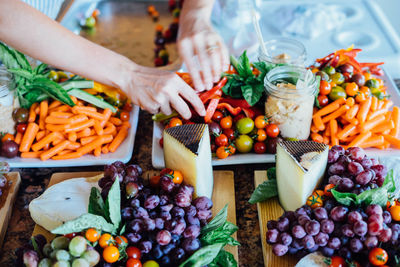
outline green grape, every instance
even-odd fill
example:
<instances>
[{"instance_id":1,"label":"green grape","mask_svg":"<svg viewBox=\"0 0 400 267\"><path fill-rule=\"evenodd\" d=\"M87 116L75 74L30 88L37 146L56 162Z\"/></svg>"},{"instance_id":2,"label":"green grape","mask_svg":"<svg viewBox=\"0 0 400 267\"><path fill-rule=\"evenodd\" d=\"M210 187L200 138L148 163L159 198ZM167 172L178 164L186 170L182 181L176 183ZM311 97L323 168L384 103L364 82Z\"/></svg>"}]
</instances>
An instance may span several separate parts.
<instances>
[{"instance_id":1,"label":"green grape","mask_svg":"<svg viewBox=\"0 0 400 267\"><path fill-rule=\"evenodd\" d=\"M88 262L85 259L81 258L77 258L79 259L75 259L72 264L72 267L88 267L90 266Z\"/></svg>"},{"instance_id":2,"label":"green grape","mask_svg":"<svg viewBox=\"0 0 400 267\"><path fill-rule=\"evenodd\" d=\"M329 75L331 75L335 73L336 73L336 71L334 67L330 66L325 66L327 67L324 67L322 71L323 71Z\"/></svg>"},{"instance_id":3,"label":"green grape","mask_svg":"<svg viewBox=\"0 0 400 267\"><path fill-rule=\"evenodd\" d=\"M68 248L69 240L67 237L63 236L59 236L52 240L51 245L54 250L57 249L66 249Z\"/></svg>"},{"instance_id":4,"label":"green grape","mask_svg":"<svg viewBox=\"0 0 400 267\"><path fill-rule=\"evenodd\" d=\"M39 267L50 267L52 266L52 262L51 259L47 258L42 259L39 263L38 266Z\"/></svg>"},{"instance_id":5,"label":"green grape","mask_svg":"<svg viewBox=\"0 0 400 267\"><path fill-rule=\"evenodd\" d=\"M53 267L70 267L70 263L66 261L60 261L56 262L56 263L51 266Z\"/></svg>"},{"instance_id":6,"label":"green grape","mask_svg":"<svg viewBox=\"0 0 400 267\"><path fill-rule=\"evenodd\" d=\"M48 244L45 244L43 248L43 252L45 256L50 257L50 255L53 250L53 249L50 243L46 243Z\"/></svg>"},{"instance_id":7,"label":"green grape","mask_svg":"<svg viewBox=\"0 0 400 267\"><path fill-rule=\"evenodd\" d=\"M85 238L81 236L77 236L73 238L69 244L69 251L72 256L76 257L80 257L85 251L87 247L87 243Z\"/></svg>"},{"instance_id":8,"label":"green grape","mask_svg":"<svg viewBox=\"0 0 400 267\"><path fill-rule=\"evenodd\" d=\"M67 252L69 251L63 250L58 250L56 254L56 259L59 261L69 261L71 259L71 255Z\"/></svg>"},{"instance_id":9,"label":"green grape","mask_svg":"<svg viewBox=\"0 0 400 267\"><path fill-rule=\"evenodd\" d=\"M57 248L56 250L54 250L50 253L50 257L52 260L56 260L56 254L58 250Z\"/></svg>"},{"instance_id":10,"label":"green grape","mask_svg":"<svg viewBox=\"0 0 400 267\"><path fill-rule=\"evenodd\" d=\"M84 252L82 256L81 257L83 258L88 262L90 266L94 266L98 264L100 260L100 254L95 250L89 250L85 252Z\"/></svg>"}]
</instances>

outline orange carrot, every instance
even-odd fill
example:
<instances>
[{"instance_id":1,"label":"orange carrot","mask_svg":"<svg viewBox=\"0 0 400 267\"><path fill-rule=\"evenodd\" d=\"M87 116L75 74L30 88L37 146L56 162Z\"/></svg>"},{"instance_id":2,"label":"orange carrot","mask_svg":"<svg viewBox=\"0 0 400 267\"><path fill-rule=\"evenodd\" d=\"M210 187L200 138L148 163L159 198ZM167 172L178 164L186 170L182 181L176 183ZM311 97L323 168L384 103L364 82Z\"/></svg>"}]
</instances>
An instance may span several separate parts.
<instances>
[{"instance_id":1,"label":"orange carrot","mask_svg":"<svg viewBox=\"0 0 400 267\"><path fill-rule=\"evenodd\" d=\"M60 156L74 152L73 150L65 149L57 153L58 156Z\"/></svg>"},{"instance_id":2,"label":"orange carrot","mask_svg":"<svg viewBox=\"0 0 400 267\"><path fill-rule=\"evenodd\" d=\"M99 120L95 120L94 126L95 132L96 130L97 135L102 135L103 133L103 127L101 126L101 122Z\"/></svg>"},{"instance_id":3,"label":"orange carrot","mask_svg":"<svg viewBox=\"0 0 400 267\"><path fill-rule=\"evenodd\" d=\"M28 122L35 122L36 118L36 114L37 115L35 111L35 110L38 106L40 104L36 103L33 103L30 108L29 113Z\"/></svg>"},{"instance_id":4,"label":"orange carrot","mask_svg":"<svg viewBox=\"0 0 400 267\"><path fill-rule=\"evenodd\" d=\"M105 108L103 112L104 120L107 121L109 120L112 114L112 112L109 108Z\"/></svg>"},{"instance_id":5,"label":"orange carrot","mask_svg":"<svg viewBox=\"0 0 400 267\"><path fill-rule=\"evenodd\" d=\"M109 152L108 145L104 145L102 148L101 152L104 154L110 153Z\"/></svg>"},{"instance_id":6,"label":"orange carrot","mask_svg":"<svg viewBox=\"0 0 400 267\"><path fill-rule=\"evenodd\" d=\"M35 123L33 122L29 122L25 132L23 136L19 147L19 151L22 152L29 152L31 146L39 130L39 126Z\"/></svg>"},{"instance_id":7,"label":"orange carrot","mask_svg":"<svg viewBox=\"0 0 400 267\"><path fill-rule=\"evenodd\" d=\"M67 129L69 125L67 124L51 124L47 123L46 125L45 123L45 129L46 129L53 132L61 132Z\"/></svg>"},{"instance_id":8,"label":"orange carrot","mask_svg":"<svg viewBox=\"0 0 400 267\"><path fill-rule=\"evenodd\" d=\"M53 141L52 141L51 145L54 146L58 145L60 143L66 139L57 139Z\"/></svg>"},{"instance_id":9,"label":"orange carrot","mask_svg":"<svg viewBox=\"0 0 400 267\"><path fill-rule=\"evenodd\" d=\"M87 136L89 137L84 137L80 139L80 142L82 146L92 142L99 136Z\"/></svg>"},{"instance_id":10,"label":"orange carrot","mask_svg":"<svg viewBox=\"0 0 400 267\"><path fill-rule=\"evenodd\" d=\"M326 129L324 133L327 137L330 137L330 125L328 122L326 125Z\"/></svg>"},{"instance_id":11,"label":"orange carrot","mask_svg":"<svg viewBox=\"0 0 400 267\"><path fill-rule=\"evenodd\" d=\"M340 144L337 137L338 127L337 121L334 119L329 121L330 126L331 144L332 146Z\"/></svg>"},{"instance_id":12,"label":"orange carrot","mask_svg":"<svg viewBox=\"0 0 400 267\"><path fill-rule=\"evenodd\" d=\"M77 132L83 130L85 128L92 127L94 125L94 121L95 120L91 119L90 120L82 122L76 124L68 125L70 126L66 129L65 130L66 133L74 131Z\"/></svg>"},{"instance_id":13,"label":"orange carrot","mask_svg":"<svg viewBox=\"0 0 400 267\"><path fill-rule=\"evenodd\" d=\"M41 130L45 129L45 117L47 116L48 110L48 102L49 101L45 100L41 102L40 103L39 108L40 106L39 123L39 127Z\"/></svg>"},{"instance_id":14,"label":"orange carrot","mask_svg":"<svg viewBox=\"0 0 400 267\"><path fill-rule=\"evenodd\" d=\"M49 106L49 110L53 109L62 105L62 103L60 101L56 100L52 102Z\"/></svg>"},{"instance_id":15,"label":"orange carrot","mask_svg":"<svg viewBox=\"0 0 400 267\"><path fill-rule=\"evenodd\" d=\"M320 131L322 131L325 129L325 125L322 122L322 120L320 116L314 116L313 119L314 124L316 128Z\"/></svg>"},{"instance_id":16,"label":"orange carrot","mask_svg":"<svg viewBox=\"0 0 400 267\"><path fill-rule=\"evenodd\" d=\"M385 101L384 99L384 105L383 103L382 109L390 110L388 109L393 105L393 101L391 100L386 99Z\"/></svg>"},{"instance_id":17,"label":"orange carrot","mask_svg":"<svg viewBox=\"0 0 400 267\"><path fill-rule=\"evenodd\" d=\"M36 141L40 141L46 134L47 133L43 130L44 131L39 131L36 135Z\"/></svg>"},{"instance_id":18,"label":"orange carrot","mask_svg":"<svg viewBox=\"0 0 400 267\"><path fill-rule=\"evenodd\" d=\"M91 129L90 128L86 128L78 132L77 133L77 138L79 139L83 137L86 137L92 135L91 133Z\"/></svg>"},{"instance_id":19,"label":"orange carrot","mask_svg":"<svg viewBox=\"0 0 400 267\"><path fill-rule=\"evenodd\" d=\"M364 123L366 119L371 106L372 99L373 98L369 97L363 102L362 101L359 111L356 116L361 125L362 124Z\"/></svg>"},{"instance_id":20,"label":"orange carrot","mask_svg":"<svg viewBox=\"0 0 400 267\"><path fill-rule=\"evenodd\" d=\"M354 98L352 97L348 97L346 100L346 105L348 105L350 107L354 106L355 102Z\"/></svg>"},{"instance_id":21,"label":"orange carrot","mask_svg":"<svg viewBox=\"0 0 400 267\"><path fill-rule=\"evenodd\" d=\"M366 132L359 134L355 139L354 137L354 141L353 139L348 146L349 147L356 147L363 143L364 142L369 138L371 137L372 133L370 132Z\"/></svg>"},{"instance_id":22,"label":"orange carrot","mask_svg":"<svg viewBox=\"0 0 400 267\"><path fill-rule=\"evenodd\" d=\"M388 130L392 130L395 126L394 122L391 119L390 121L386 121L378 125L371 129L371 132L374 133L382 133Z\"/></svg>"},{"instance_id":23,"label":"orange carrot","mask_svg":"<svg viewBox=\"0 0 400 267\"><path fill-rule=\"evenodd\" d=\"M327 123L329 121L337 118L343 114L348 110L351 108L345 104L338 109L330 114L322 118L322 122L325 123Z\"/></svg>"},{"instance_id":24,"label":"orange carrot","mask_svg":"<svg viewBox=\"0 0 400 267\"><path fill-rule=\"evenodd\" d=\"M370 120L375 118L383 114L386 114L387 110L383 109L379 109L381 110L377 110L373 112L370 112L367 117L367 120Z\"/></svg>"},{"instance_id":25,"label":"orange carrot","mask_svg":"<svg viewBox=\"0 0 400 267\"><path fill-rule=\"evenodd\" d=\"M381 135L374 135L376 136L372 136L368 139L362 143L360 145L361 148L364 148L375 147L383 145L385 140L383 136Z\"/></svg>"},{"instance_id":26,"label":"orange carrot","mask_svg":"<svg viewBox=\"0 0 400 267\"><path fill-rule=\"evenodd\" d=\"M354 118L359 110L359 105L357 104L353 105L346 113L346 115L345 115L348 120L350 120Z\"/></svg>"},{"instance_id":27,"label":"orange carrot","mask_svg":"<svg viewBox=\"0 0 400 267\"><path fill-rule=\"evenodd\" d=\"M43 148L44 147L48 144L49 144L53 141L59 138L61 134L58 132L51 132L51 133L42 138L41 140L31 146L31 147L33 151L37 151Z\"/></svg>"},{"instance_id":28,"label":"orange carrot","mask_svg":"<svg viewBox=\"0 0 400 267\"><path fill-rule=\"evenodd\" d=\"M314 142L323 143L324 139L323 138L320 134L316 133L311 133L311 138Z\"/></svg>"},{"instance_id":29,"label":"orange carrot","mask_svg":"<svg viewBox=\"0 0 400 267\"><path fill-rule=\"evenodd\" d=\"M67 147L67 149L72 150L76 150L81 147L81 144L77 142L70 142L70 143Z\"/></svg>"},{"instance_id":30,"label":"orange carrot","mask_svg":"<svg viewBox=\"0 0 400 267\"><path fill-rule=\"evenodd\" d=\"M352 133L357 130L357 127L355 125L349 124L345 126L342 131L338 132L337 136L339 139L340 140L347 137L348 136Z\"/></svg>"},{"instance_id":31,"label":"orange carrot","mask_svg":"<svg viewBox=\"0 0 400 267\"><path fill-rule=\"evenodd\" d=\"M350 136L343 138L340 140L341 142L348 143L352 141L357 137L355 136Z\"/></svg>"},{"instance_id":32,"label":"orange carrot","mask_svg":"<svg viewBox=\"0 0 400 267\"><path fill-rule=\"evenodd\" d=\"M95 155L93 156L99 157L101 154L101 146L99 146L95 148L93 154Z\"/></svg>"},{"instance_id":33,"label":"orange carrot","mask_svg":"<svg viewBox=\"0 0 400 267\"><path fill-rule=\"evenodd\" d=\"M60 106L56 108L55 108L51 111L62 112L66 112L71 111L71 107L67 105L64 105Z\"/></svg>"},{"instance_id":34,"label":"orange carrot","mask_svg":"<svg viewBox=\"0 0 400 267\"><path fill-rule=\"evenodd\" d=\"M18 132L17 131L14 141L15 143L20 144L22 139L22 133Z\"/></svg>"},{"instance_id":35,"label":"orange carrot","mask_svg":"<svg viewBox=\"0 0 400 267\"><path fill-rule=\"evenodd\" d=\"M42 152L43 151L40 151L36 152L22 152L20 155L21 158L39 158L39 157Z\"/></svg>"},{"instance_id":36,"label":"orange carrot","mask_svg":"<svg viewBox=\"0 0 400 267\"><path fill-rule=\"evenodd\" d=\"M99 121L105 120L104 115L96 111L92 111L84 109L82 108L84 107L74 106L73 109L77 114L82 114L97 120L101 120Z\"/></svg>"},{"instance_id":37,"label":"orange carrot","mask_svg":"<svg viewBox=\"0 0 400 267\"><path fill-rule=\"evenodd\" d=\"M378 98L374 96L372 96L371 105L371 107L370 107L372 111L376 111L378 107Z\"/></svg>"},{"instance_id":38,"label":"orange carrot","mask_svg":"<svg viewBox=\"0 0 400 267\"><path fill-rule=\"evenodd\" d=\"M126 126L122 126L122 127L115 138L114 139L110 144L109 147L109 151L113 153L113 152L117 151L116 150L119 146L124 140L126 137L128 133L128 128Z\"/></svg>"},{"instance_id":39,"label":"orange carrot","mask_svg":"<svg viewBox=\"0 0 400 267\"><path fill-rule=\"evenodd\" d=\"M131 125L129 121L124 121L122 124L122 126L126 126L128 129L132 126Z\"/></svg>"},{"instance_id":40,"label":"orange carrot","mask_svg":"<svg viewBox=\"0 0 400 267\"><path fill-rule=\"evenodd\" d=\"M315 113L314 116L319 116L321 117L328 114L333 112L339 108L340 106L346 102L345 98L341 98L337 100L336 100L333 102L322 108Z\"/></svg>"},{"instance_id":41,"label":"orange carrot","mask_svg":"<svg viewBox=\"0 0 400 267\"><path fill-rule=\"evenodd\" d=\"M313 123L310 128L310 129L312 133L318 133L319 131Z\"/></svg>"},{"instance_id":42,"label":"orange carrot","mask_svg":"<svg viewBox=\"0 0 400 267\"><path fill-rule=\"evenodd\" d=\"M105 124L106 126L105 130L104 128L103 134L111 134L116 130L116 126L115 128L114 124L108 122Z\"/></svg>"},{"instance_id":43,"label":"orange carrot","mask_svg":"<svg viewBox=\"0 0 400 267\"><path fill-rule=\"evenodd\" d=\"M394 136L392 137L397 137L399 136L400 128L400 111L399 107L395 106L394 108L393 106L393 110L391 116L391 117L394 123L394 128L391 130L390 135Z\"/></svg>"},{"instance_id":44,"label":"orange carrot","mask_svg":"<svg viewBox=\"0 0 400 267\"><path fill-rule=\"evenodd\" d=\"M82 111L86 110L85 111L93 112L97 112L97 109L95 107L83 106L75 106L72 108L72 112L76 114L78 114L78 110Z\"/></svg>"},{"instance_id":45,"label":"orange carrot","mask_svg":"<svg viewBox=\"0 0 400 267\"><path fill-rule=\"evenodd\" d=\"M67 119L73 116L75 114L68 112L52 111L51 113L50 111L50 116L53 117L59 118L63 118Z\"/></svg>"},{"instance_id":46,"label":"orange carrot","mask_svg":"<svg viewBox=\"0 0 400 267\"><path fill-rule=\"evenodd\" d=\"M74 104L77 104L78 100L75 96L69 95Z\"/></svg>"},{"instance_id":47,"label":"orange carrot","mask_svg":"<svg viewBox=\"0 0 400 267\"><path fill-rule=\"evenodd\" d=\"M330 141L329 137L325 136L323 136L323 143L327 145L329 145Z\"/></svg>"},{"instance_id":48,"label":"orange carrot","mask_svg":"<svg viewBox=\"0 0 400 267\"><path fill-rule=\"evenodd\" d=\"M39 115L40 111L39 104L35 109L36 116L37 115Z\"/></svg>"},{"instance_id":49,"label":"orange carrot","mask_svg":"<svg viewBox=\"0 0 400 267\"><path fill-rule=\"evenodd\" d=\"M52 124L56 125L61 124L67 124L69 123L69 119L67 118L63 118L57 117L49 116L45 118L45 123L48 124Z\"/></svg>"},{"instance_id":50,"label":"orange carrot","mask_svg":"<svg viewBox=\"0 0 400 267\"><path fill-rule=\"evenodd\" d=\"M77 140L77 136L76 132L69 132L68 135L68 140L72 142L75 142Z\"/></svg>"},{"instance_id":51,"label":"orange carrot","mask_svg":"<svg viewBox=\"0 0 400 267\"><path fill-rule=\"evenodd\" d=\"M82 156L82 154L78 152L73 152L71 153L62 155L54 156L51 158L54 160L64 160L78 158Z\"/></svg>"},{"instance_id":52,"label":"orange carrot","mask_svg":"<svg viewBox=\"0 0 400 267\"><path fill-rule=\"evenodd\" d=\"M76 150L83 155L88 153L95 149L96 147L101 146L106 143L107 143L111 142L112 138L112 136L110 135L104 135L96 138L93 142L89 143L84 146L83 146Z\"/></svg>"},{"instance_id":53,"label":"orange carrot","mask_svg":"<svg viewBox=\"0 0 400 267\"><path fill-rule=\"evenodd\" d=\"M109 122L110 122L116 126L118 126L122 125L122 120L119 120L121 119L115 117L111 117L110 119L109 117Z\"/></svg>"},{"instance_id":54,"label":"orange carrot","mask_svg":"<svg viewBox=\"0 0 400 267\"><path fill-rule=\"evenodd\" d=\"M60 143L46 151L42 153L41 152L40 158L43 162L44 161L48 159L49 159L54 156L58 153L66 148L70 142L71 141L65 140Z\"/></svg>"},{"instance_id":55,"label":"orange carrot","mask_svg":"<svg viewBox=\"0 0 400 267\"><path fill-rule=\"evenodd\" d=\"M362 126L361 124L360 130L362 133L368 131L369 131L381 123L385 122L385 116L383 115L379 115L381 116L375 117L375 118L365 122Z\"/></svg>"},{"instance_id":56,"label":"orange carrot","mask_svg":"<svg viewBox=\"0 0 400 267\"><path fill-rule=\"evenodd\" d=\"M400 149L400 139L392 136L390 135L384 135L385 140L391 144L395 146L395 147Z\"/></svg>"}]
</instances>

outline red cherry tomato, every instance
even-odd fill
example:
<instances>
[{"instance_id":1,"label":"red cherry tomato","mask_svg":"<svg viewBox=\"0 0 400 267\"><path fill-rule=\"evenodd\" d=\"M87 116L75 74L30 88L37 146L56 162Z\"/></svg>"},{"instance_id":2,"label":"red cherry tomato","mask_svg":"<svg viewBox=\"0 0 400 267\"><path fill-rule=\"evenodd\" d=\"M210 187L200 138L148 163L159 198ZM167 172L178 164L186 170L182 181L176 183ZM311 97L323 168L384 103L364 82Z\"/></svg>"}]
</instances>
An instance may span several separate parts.
<instances>
[{"instance_id":1,"label":"red cherry tomato","mask_svg":"<svg viewBox=\"0 0 400 267\"><path fill-rule=\"evenodd\" d=\"M263 142L256 142L254 145L254 152L257 154L264 154L266 152L266 148L267 148L265 143Z\"/></svg>"},{"instance_id":2,"label":"red cherry tomato","mask_svg":"<svg viewBox=\"0 0 400 267\"><path fill-rule=\"evenodd\" d=\"M317 98L318 102L321 107L323 107L327 105L329 101L328 97L325 95L319 95Z\"/></svg>"},{"instance_id":3,"label":"red cherry tomato","mask_svg":"<svg viewBox=\"0 0 400 267\"><path fill-rule=\"evenodd\" d=\"M213 143L209 146L211 146L211 152L214 153L216 152L217 146Z\"/></svg>"},{"instance_id":4,"label":"red cherry tomato","mask_svg":"<svg viewBox=\"0 0 400 267\"><path fill-rule=\"evenodd\" d=\"M133 104L130 102L126 102L123 107L123 110L128 112L132 111L133 107Z\"/></svg>"},{"instance_id":5,"label":"red cherry tomato","mask_svg":"<svg viewBox=\"0 0 400 267\"><path fill-rule=\"evenodd\" d=\"M218 122L224 117L222 112L218 110L213 114L212 119L213 121Z\"/></svg>"},{"instance_id":6,"label":"red cherry tomato","mask_svg":"<svg viewBox=\"0 0 400 267\"><path fill-rule=\"evenodd\" d=\"M130 116L129 113L130 112L122 111L120 114L120 119L123 121L129 121Z\"/></svg>"},{"instance_id":7,"label":"red cherry tomato","mask_svg":"<svg viewBox=\"0 0 400 267\"><path fill-rule=\"evenodd\" d=\"M168 168L163 168L165 169L161 170L160 175L161 176L165 175L171 172L172 170Z\"/></svg>"},{"instance_id":8,"label":"red cherry tomato","mask_svg":"<svg viewBox=\"0 0 400 267\"><path fill-rule=\"evenodd\" d=\"M126 267L142 267L141 261L139 259L131 258L126 262Z\"/></svg>"},{"instance_id":9,"label":"red cherry tomato","mask_svg":"<svg viewBox=\"0 0 400 267\"><path fill-rule=\"evenodd\" d=\"M227 146L228 144L228 137L224 134L220 134L220 135L215 137L215 144L218 146Z\"/></svg>"},{"instance_id":10,"label":"red cherry tomato","mask_svg":"<svg viewBox=\"0 0 400 267\"><path fill-rule=\"evenodd\" d=\"M233 122L234 120L234 124L235 123L241 119L247 117L242 113L238 114L236 117L235 115Z\"/></svg>"},{"instance_id":11,"label":"red cherry tomato","mask_svg":"<svg viewBox=\"0 0 400 267\"><path fill-rule=\"evenodd\" d=\"M328 95L331 91L331 84L328 82L324 80L321 80L320 84L320 88L319 90L321 95Z\"/></svg>"},{"instance_id":12,"label":"red cherry tomato","mask_svg":"<svg viewBox=\"0 0 400 267\"><path fill-rule=\"evenodd\" d=\"M266 128L266 130L268 137L270 137L274 138L278 136L280 131L279 130L278 126L274 124L268 124Z\"/></svg>"},{"instance_id":13,"label":"red cherry tomato","mask_svg":"<svg viewBox=\"0 0 400 267\"><path fill-rule=\"evenodd\" d=\"M330 263L329 267L343 267L347 266L346 262L345 261L342 257L337 256L333 256L332 258L331 256Z\"/></svg>"},{"instance_id":14,"label":"red cherry tomato","mask_svg":"<svg viewBox=\"0 0 400 267\"><path fill-rule=\"evenodd\" d=\"M228 141L232 141L236 138L235 134L235 130L234 130L231 128L227 129L224 129L223 132L227 137L230 140Z\"/></svg>"},{"instance_id":15,"label":"red cherry tomato","mask_svg":"<svg viewBox=\"0 0 400 267\"><path fill-rule=\"evenodd\" d=\"M220 122L220 124L223 129L227 129L232 127L232 118L229 116L222 118Z\"/></svg>"},{"instance_id":16,"label":"red cherry tomato","mask_svg":"<svg viewBox=\"0 0 400 267\"><path fill-rule=\"evenodd\" d=\"M136 247L131 246L126 248L126 251L128 258L139 259L140 259L141 255L141 251Z\"/></svg>"},{"instance_id":17,"label":"red cherry tomato","mask_svg":"<svg viewBox=\"0 0 400 267\"><path fill-rule=\"evenodd\" d=\"M69 239L75 238L74 237L78 234L76 233L71 233L69 234L63 235Z\"/></svg>"},{"instance_id":18,"label":"red cherry tomato","mask_svg":"<svg viewBox=\"0 0 400 267\"><path fill-rule=\"evenodd\" d=\"M16 129L17 131L18 132L22 134L26 131L27 125L25 124L18 124Z\"/></svg>"}]
</instances>

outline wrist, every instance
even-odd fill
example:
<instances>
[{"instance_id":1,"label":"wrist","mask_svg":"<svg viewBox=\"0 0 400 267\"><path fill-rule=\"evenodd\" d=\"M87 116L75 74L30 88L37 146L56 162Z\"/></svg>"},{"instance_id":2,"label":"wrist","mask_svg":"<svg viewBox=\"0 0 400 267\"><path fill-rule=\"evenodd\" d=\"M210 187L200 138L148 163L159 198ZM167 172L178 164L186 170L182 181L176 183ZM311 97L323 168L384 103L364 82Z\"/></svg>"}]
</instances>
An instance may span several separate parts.
<instances>
[{"instance_id":1,"label":"wrist","mask_svg":"<svg viewBox=\"0 0 400 267\"><path fill-rule=\"evenodd\" d=\"M139 67L138 65L129 59L123 56L121 56L121 58L117 64L118 65L114 68L115 76L113 77L111 82L113 86L117 87L123 90L127 90L129 87L129 85L132 81L132 75L134 75L134 73L138 71Z\"/></svg>"}]
</instances>

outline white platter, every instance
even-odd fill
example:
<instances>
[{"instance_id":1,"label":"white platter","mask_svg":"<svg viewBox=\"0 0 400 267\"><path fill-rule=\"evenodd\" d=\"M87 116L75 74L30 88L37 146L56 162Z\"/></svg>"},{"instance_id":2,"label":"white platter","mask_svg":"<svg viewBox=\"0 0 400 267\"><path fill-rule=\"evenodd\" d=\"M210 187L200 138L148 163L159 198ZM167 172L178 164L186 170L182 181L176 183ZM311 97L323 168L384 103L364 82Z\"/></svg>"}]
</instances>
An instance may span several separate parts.
<instances>
[{"instance_id":1,"label":"white platter","mask_svg":"<svg viewBox=\"0 0 400 267\"><path fill-rule=\"evenodd\" d=\"M229 157L225 159L219 159L213 158L212 163L213 166L233 165L246 164L271 163L275 162L275 154L260 154L250 153L248 154L236 154ZM153 125L152 152L152 164L154 168L164 168L164 159L163 150L159 144L162 134L163 128L161 123L154 122ZM387 88L387 93L391 96L391 100L393 101L394 105L400 106L400 93L393 80L387 72L382 68L385 74L381 77L384 81ZM383 160L384 158L389 157L393 158L394 157L400 158L400 149L391 148L383 150L371 148L366 150L368 156L373 157L377 157Z\"/></svg>"},{"instance_id":2,"label":"white platter","mask_svg":"<svg viewBox=\"0 0 400 267\"><path fill-rule=\"evenodd\" d=\"M125 163L129 161L132 155L139 116L139 107L135 106L130 114L130 122L131 126L127 137L114 153L102 154L98 157L91 155L86 155L76 159L62 160L52 160L42 161L39 159L32 159L22 158L18 157L10 159L0 157L0 161L7 161L11 168L36 168L59 167L84 166L101 165L109 164L117 160L121 161Z\"/></svg>"}]
</instances>

